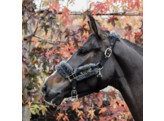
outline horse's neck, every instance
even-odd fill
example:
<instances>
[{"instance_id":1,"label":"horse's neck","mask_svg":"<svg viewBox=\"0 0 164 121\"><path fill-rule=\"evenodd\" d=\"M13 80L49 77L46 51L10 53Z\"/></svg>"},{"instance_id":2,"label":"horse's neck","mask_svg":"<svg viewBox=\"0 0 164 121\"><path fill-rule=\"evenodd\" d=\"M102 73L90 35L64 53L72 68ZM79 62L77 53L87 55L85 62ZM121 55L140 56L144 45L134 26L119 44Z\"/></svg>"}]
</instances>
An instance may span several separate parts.
<instances>
[{"instance_id":1,"label":"horse's neck","mask_svg":"<svg viewBox=\"0 0 164 121\"><path fill-rule=\"evenodd\" d=\"M142 63L143 65L142 60L142 56L136 51L125 43L125 42L121 40L117 42L116 43L114 49L114 54L119 64L124 72L125 75L128 80L131 79L133 79L137 72L137 75L141 75L138 77L141 77L143 73L142 74L143 70L141 67L143 66ZM139 80L141 80L140 78Z\"/></svg>"},{"instance_id":2,"label":"horse's neck","mask_svg":"<svg viewBox=\"0 0 164 121\"><path fill-rule=\"evenodd\" d=\"M119 89L123 96L132 114L136 121L138 121L142 120L142 115L143 115L142 111L143 91L142 76L143 78L143 68L142 70L143 65L142 60L142 56L139 54L133 49L127 45L122 41L117 41L114 48L114 54L119 65L121 69L117 72L119 77L119 75L121 71L124 75L124 77L120 77L119 79L119 83L117 87Z\"/></svg>"}]
</instances>

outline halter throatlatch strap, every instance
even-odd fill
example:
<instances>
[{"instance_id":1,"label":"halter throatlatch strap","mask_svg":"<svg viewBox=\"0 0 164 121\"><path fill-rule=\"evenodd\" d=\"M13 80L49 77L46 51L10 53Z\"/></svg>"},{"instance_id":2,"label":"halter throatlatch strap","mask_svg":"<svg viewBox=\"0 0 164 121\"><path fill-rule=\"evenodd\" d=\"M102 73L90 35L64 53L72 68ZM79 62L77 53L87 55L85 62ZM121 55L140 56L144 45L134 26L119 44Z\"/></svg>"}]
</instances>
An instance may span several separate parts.
<instances>
[{"instance_id":1,"label":"halter throatlatch strap","mask_svg":"<svg viewBox=\"0 0 164 121\"><path fill-rule=\"evenodd\" d=\"M67 79L72 83L72 87L71 96L73 99L78 99L78 97L80 97L84 96L93 92L98 92L101 88L102 81L102 77L101 70L102 70L105 63L111 56L112 55L112 51L116 42L116 41L121 39L121 37L120 35L115 33L116 32L111 31L110 33L109 40L110 38L110 43L109 47L105 50L104 55L98 64L91 63L89 64L84 65L74 69L70 66L67 62L63 61L58 65L55 68L63 77ZM93 76L96 76L97 78L97 89L95 90L91 90L83 93L77 94L77 88L76 90L77 85L77 81L80 81L88 78Z\"/></svg>"}]
</instances>

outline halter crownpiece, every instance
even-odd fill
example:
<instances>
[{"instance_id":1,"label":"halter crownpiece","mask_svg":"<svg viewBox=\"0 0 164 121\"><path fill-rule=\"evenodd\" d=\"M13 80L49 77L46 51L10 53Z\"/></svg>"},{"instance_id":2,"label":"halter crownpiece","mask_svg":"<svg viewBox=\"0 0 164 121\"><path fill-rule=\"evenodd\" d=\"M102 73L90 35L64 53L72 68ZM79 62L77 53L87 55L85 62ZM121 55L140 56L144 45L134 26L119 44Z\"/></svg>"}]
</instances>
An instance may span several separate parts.
<instances>
[{"instance_id":1,"label":"halter crownpiece","mask_svg":"<svg viewBox=\"0 0 164 121\"><path fill-rule=\"evenodd\" d=\"M113 31L111 31L109 36L110 40L110 44L108 48L105 50L104 55L99 63L97 64L92 63L81 66L74 69L70 66L67 62L63 61L58 65L55 68L63 77L69 80L72 85L71 97L75 99L78 99L78 97L81 97L87 94L89 94L93 92L98 92L101 87L102 77L101 71L103 68L103 66L110 56L111 56L113 48L115 44L116 40L120 40L121 38L121 36ZM97 88L96 90L92 90L82 93L78 95L77 92L76 88L77 84L77 81L80 81L94 76L96 76L98 81L97 84Z\"/></svg>"}]
</instances>

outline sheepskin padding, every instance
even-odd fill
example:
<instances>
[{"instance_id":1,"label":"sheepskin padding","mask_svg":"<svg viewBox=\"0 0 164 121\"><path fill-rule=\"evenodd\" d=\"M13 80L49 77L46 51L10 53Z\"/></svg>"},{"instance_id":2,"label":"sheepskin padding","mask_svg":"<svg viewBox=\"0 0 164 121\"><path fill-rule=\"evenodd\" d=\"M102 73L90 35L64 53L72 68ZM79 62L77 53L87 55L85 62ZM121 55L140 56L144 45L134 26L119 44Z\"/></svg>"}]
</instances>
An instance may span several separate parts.
<instances>
[{"instance_id":1,"label":"sheepskin padding","mask_svg":"<svg viewBox=\"0 0 164 121\"><path fill-rule=\"evenodd\" d=\"M121 39L121 35L116 33L115 31L111 31L109 36L112 38L115 38L113 37L120 39Z\"/></svg>"},{"instance_id":2,"label":"sheepskin padding","mask_svg":"<svg viewBox=\"0 0 164 121\"><path fill-rule=\"evenodd\" d=\"M78 73L88 69L90 68L94 68L96 65L93 63L88 64L83 66L81 66L75 69L75 74L79 74Z\"/></svg>"},{"instance_id":3,"label":"sheepskin padding","mask_svg":"<svg viewBox=\"0 0 164 121\"><path fill-rule=\"evenodd\" d=\"M78 82L79 81L90 77L98 74L98 69L95 64L92 63L82 66L79 67L74 70L73 69L69 64L64 61L63 60L60 64L55 67L56 70L65 78L66 78L73 73L76 75L75 78ZM92 70L88 72L81 74L79 73L82 72L89 69L92 68Z\"/></svg>"},{"instance_id":4,"label":"sheepskin padding","mask_svg":"<svg viewBox=\"0 0 164 121\"><path fill-rule=\"evenodd\" d=\"M82 80L90 77L98 74L98 68L94 68L93 70L83 74L79 75L78 75L74 78L78 81L81 81Z\"/></svg>"},{"instance_id":5,"label":"sheepskin padding","mask_svg":"<svg viewBox=\"0 0 164 121\"><path fill-rule=\"evenodd\" d=\"M66 78L70 75L72 74L73 70L73 69L69 64L64 61L63 61L61 62L60 63L60 64L55 66L55 68L62 76Z\"/></svg>"}]
</instances>

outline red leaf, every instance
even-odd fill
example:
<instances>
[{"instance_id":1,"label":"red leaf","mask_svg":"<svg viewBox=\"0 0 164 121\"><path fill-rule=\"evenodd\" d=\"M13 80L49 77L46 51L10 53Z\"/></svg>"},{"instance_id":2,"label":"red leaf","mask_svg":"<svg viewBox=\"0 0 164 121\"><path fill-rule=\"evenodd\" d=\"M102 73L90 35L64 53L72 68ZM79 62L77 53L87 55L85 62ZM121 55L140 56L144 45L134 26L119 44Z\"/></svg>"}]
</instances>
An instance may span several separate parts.
<instances>
[{"instance_id":1,"label":"red leaf","mask_svg":"<svg viewBox=\"0 0 164 121\"><path fill-rule=\"evenodd\" d=\"M53 9L56 10L57 14L58 13L60 8L60 4L56 1L55 1L51 4L49 4L49 9Z\"/></svg>"},{"instance_id":2,"label":"red leaf","mask_svg":"<svg viewBox=\"0 0 164 121\"><path fill-rule=\"evenodd\" d=\"M101 108L101 111L100 109L99 114L101 114L105 115L107 109L104 107L105 108Z\"/></svg>"}]
</instances>

